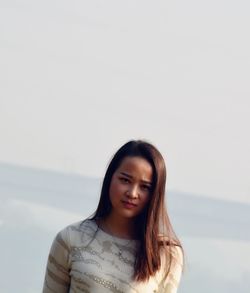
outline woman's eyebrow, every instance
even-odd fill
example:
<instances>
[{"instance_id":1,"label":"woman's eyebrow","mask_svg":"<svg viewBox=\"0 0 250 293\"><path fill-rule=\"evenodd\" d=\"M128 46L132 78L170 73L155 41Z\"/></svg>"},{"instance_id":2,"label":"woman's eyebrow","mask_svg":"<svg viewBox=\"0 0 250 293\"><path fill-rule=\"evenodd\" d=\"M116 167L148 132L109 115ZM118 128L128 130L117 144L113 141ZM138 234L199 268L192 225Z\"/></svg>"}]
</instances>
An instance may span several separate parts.
<instances>
[{"instance_id":1,"label":"woman's eyebrow","mask_svg":"<svg viewBox=\"0 0 250 293\"><path fill-rule=\"evenodd\" d=\"M124 172L120 172L120 174L130 178L133 178L133 176L128 174Z\"/></svg>"},{"instance_id":2,"label":"woman's eyebrow","mask_svg":"<svg viewBox=\"0 0 250 293\"><path fill-rule=\"evenodd\" d=\"M142 182L148 185L152 185L152 182L151 181L141 180Z\"/></svg>"},{"instance_id":3,"label":"woman's eyebrow","mask_svg":"<svg viewBox=\"0 0 250 293\"><path fill-rule=\"evenodd\" d=\"M124 172L120 172L120 174L125 176L129 178L133 178L133 176L129 174ZM144 184L152 185L152 182L150 181L145 180L141 180L141 182L146 183Z\"/></svg>"}]
</instances>

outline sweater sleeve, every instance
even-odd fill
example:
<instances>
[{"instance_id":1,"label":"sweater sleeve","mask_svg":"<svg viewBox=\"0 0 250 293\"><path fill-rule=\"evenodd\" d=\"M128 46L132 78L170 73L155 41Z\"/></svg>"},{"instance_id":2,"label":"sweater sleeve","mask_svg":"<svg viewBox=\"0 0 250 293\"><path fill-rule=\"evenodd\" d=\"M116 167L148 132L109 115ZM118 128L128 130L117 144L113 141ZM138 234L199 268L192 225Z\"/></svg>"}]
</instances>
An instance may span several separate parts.
<instances>
[{"instance_id":1,"label":"sweater sleeve","mask_svg":"<svg viewBox=\"0 0 250 293\"><path fill-rule=\"evenodd\" d=\"M163 284L162 283L164 289L163 289L159 292L166 293L177 293L182 274L183 266L183 254L181 249L179 246L175 246L173 250L172 248L172 253L173 259L170 270L169 275L164 279Z\"/></svg>"},{"instance_id":2,"label":"sweater sleeve","mask_svg":"<svg viewBox=\"0 0 250 293\"><path fill-rule=\"evenodd\" d=\"M43 288L43 293L68 293L70 286L70 274L69 276L70 269L69 256L70 250L68 232L66 227L65 229L58 233L53 242L49 253L46 270L45 278Z\"/></svg>"}]
</instances>

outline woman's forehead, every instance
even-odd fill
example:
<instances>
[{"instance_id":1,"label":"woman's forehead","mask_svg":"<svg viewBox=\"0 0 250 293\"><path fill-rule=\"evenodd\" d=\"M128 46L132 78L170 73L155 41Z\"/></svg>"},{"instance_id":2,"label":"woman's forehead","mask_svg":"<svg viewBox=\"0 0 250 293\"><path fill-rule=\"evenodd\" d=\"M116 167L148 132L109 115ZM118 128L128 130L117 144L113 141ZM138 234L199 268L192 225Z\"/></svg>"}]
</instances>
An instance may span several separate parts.
<instances>
[{"instance_id":1,"label":"woman's forehead","mask_svg":"<svg viewBox=\"0 0 250 293\"><path fill-rule=\"evenodd\" d=\"M149 181L153 180L152 179L153 172L151 164L145 159L141 157L125 157L122 161L120 165L116 171L118 173L123 173L127 174L131 176L138 176L148 180Z\"/></svg>"}]
</instances>

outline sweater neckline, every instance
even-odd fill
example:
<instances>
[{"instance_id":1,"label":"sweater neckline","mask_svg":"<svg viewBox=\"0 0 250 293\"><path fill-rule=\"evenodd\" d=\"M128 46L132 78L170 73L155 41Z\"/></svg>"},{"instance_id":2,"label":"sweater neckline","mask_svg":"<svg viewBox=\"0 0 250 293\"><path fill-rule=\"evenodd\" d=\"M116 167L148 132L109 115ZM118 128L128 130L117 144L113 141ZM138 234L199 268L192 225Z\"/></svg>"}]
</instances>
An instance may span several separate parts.
<instances>
[{"instance_id":1,"label":"sweater neckline","mask_svg":"<svg viewBox=\"0 0 250 293\"><path fill-rule=\"evenodd\" d=\"M108 232L103 230L97 223L95 219L91 220L91 221L95 227L95 228L97 231L97 233L101 233L106 239L107 237L112 240L112 239L122 244L127 243L129 240L129 243L134 244L138 244L139 242L139 240L135 239L123 238L118 236L112 235L112 234Z\"/></svg>"}]
</instances>

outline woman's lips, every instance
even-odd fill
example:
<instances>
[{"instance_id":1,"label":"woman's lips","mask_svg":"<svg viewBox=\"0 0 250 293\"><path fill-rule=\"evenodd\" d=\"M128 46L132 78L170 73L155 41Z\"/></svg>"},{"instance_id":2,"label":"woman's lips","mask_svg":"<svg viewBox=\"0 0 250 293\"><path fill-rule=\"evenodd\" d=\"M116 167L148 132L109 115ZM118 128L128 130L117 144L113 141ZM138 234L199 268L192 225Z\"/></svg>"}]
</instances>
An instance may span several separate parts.
<instances>
[{"instance_id":1,"label":"woman's lips","mask_svg":"<svg viewBox=\"0 0 250 293\"><path fill-rule=\"evenodd\" d=\"M127 208L132 209L130 208L135 208L137 205L130 202L124 201L122 201L123 205Z\"/></svg>"}]
</instances>

